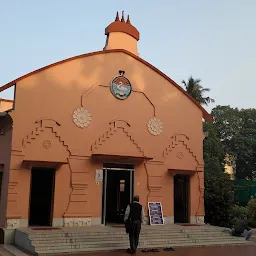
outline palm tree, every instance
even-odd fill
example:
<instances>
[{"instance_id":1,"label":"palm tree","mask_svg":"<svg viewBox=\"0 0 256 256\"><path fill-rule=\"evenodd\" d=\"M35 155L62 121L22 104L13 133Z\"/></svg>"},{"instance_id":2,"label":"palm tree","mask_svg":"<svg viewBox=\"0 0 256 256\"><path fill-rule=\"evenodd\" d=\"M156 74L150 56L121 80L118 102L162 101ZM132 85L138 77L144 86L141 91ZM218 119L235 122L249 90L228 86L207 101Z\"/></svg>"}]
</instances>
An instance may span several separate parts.
<instances>
[{"instance_id":1,"label":"palm tree","mask_svg":"<svg viewBox=\"0 0 256 256\"><path fill-rule=\"evenodd\" d=\"M182 84L184 85L185 89L187 92L189 94L202 105L207 105L210 103L214 103L215 101L215 100L209 97L205 97L202 95L206 92L208 92L211 90L208 88L203 88L200 84L201 80L199 79L195 79L190 76L187 83L183 79Z\"/></svg>"}]
</instances>

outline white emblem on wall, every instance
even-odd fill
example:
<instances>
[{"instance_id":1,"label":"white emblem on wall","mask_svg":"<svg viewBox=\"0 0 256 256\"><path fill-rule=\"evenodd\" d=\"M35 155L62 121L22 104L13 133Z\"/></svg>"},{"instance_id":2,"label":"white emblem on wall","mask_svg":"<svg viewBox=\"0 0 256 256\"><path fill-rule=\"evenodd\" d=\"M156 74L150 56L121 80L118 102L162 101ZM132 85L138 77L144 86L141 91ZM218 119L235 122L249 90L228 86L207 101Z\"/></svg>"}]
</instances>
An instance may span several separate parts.
<instances>
[{"instance_id":1,"label":"white emblem on wall","mask_svg":"<svg viewBox=\"0 0 256 256\"><path fill-rule=\"evenodd\" d=\"M103 180L103 170L101 170L97 169L95 173L95 181L96 183L104 181Z\"/></svg>"},{"instance_id":2,"label":"white emblem on wall","mask_svg":"<svg viewBox=\"0 0 256 256\"><path fill-rule=\"evenodd\" d=\"M7 219L7 229L15 229L19 227L19 219Z\"/></svg>"},{"instance_id":3,"label":"white emblem on wall","mask_svg":"<svg viewBox=\"0 0 256 256\"><path fill-rule=\"evenodd\" d=\"M91 115L88 110L82 107L74 110L73 115L73 121L76 125L77 126L81 128L84 128L89 126L92 120L92 119Z\"/></svg>"},{"instance_id":4,"label":"white emblem on wall","mask_svg":"<svg viewBox=\"0 0 256 256\"><path fill-rule=\"evenodd\" d=\"M64 226L67 227L76 227L87 226L91 226L91 218L64 218Z\"/></svg>"},{"instance_id":5,"label":"white emblem on wall","mask_svg":"<svg viewBox=\"0 0 256 256\"><path fill-rule=\"evenodd\" d=\"M155 117L151 118L148 122L147 127L148 127L148 131L153 135L160 135L162 133L163 129L163 124L161 120Z\"/></svg>"}]
</instances>

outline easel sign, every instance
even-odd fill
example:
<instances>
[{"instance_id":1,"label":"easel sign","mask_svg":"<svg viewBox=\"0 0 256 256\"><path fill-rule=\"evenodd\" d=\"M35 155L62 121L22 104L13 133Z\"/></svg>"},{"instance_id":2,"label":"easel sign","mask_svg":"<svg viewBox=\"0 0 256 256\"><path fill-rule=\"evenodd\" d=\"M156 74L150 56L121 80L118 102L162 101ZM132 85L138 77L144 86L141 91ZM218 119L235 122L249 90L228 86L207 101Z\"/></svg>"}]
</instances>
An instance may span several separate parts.
<instances>
[{"instance_id":1,"label":"easel sign","mask_svg":"<svg viewBox=\"0 0 256 256\"><path fill-rule=\"evenodd\" d=\"M163 215L161 202L148 202L149 215L150 221L150 225L164 225L164 220Z\"/></svg>"}]
</instances>

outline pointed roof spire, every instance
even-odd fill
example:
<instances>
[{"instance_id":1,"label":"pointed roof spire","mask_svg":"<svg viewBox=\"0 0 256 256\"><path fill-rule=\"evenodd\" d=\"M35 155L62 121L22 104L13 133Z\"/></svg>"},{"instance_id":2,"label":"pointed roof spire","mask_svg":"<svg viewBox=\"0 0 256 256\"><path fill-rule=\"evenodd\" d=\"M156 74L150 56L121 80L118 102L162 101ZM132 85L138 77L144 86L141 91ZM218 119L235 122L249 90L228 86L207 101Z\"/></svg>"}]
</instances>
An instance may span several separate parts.
<instances>
[{"instance_id":1,"label":"pointed roof spire","mask_svg":"<svg viewBox=\"0 0 256 256\"><path fill-rule=\"evenodd\" d=\"M122 16L119 16L119 12L117 10L115 21L110 24L110 25L106 27L105 32L106 35L108 35L112 32L120 32L125 33L131 36L137 40L138 41L139 41L140 35L138 30L131 24L130 20L130 16L128 14L125 22L124 11L122 11ZM121 17L121 21L120 19Z\"/></svg>"},{"instance_id":2,"label":"pointed roof spire","mask_svg":"<svg viewBox=\"0 0 256 256\"><path fill-rule=\"evenodd\" d=\"M124 15L124 11L122 11L122 15L121 22L125 22Z\"/></svg>"},{"instance_id":3,"label":"pointed roof spire","mask_svg":"<svg viewBox=\"0 0 256 256\"><path fill-rule=\"evenodd\" d=\"M120 21L119 16L119 14L117 10L115 21Z\"/></svg>"},{"instance_id":4,"label":"pointed roof spire","mask_svg":"<svg viewBox=\"0 0 256 256\"><path fill-rule=\"evenodd\" d=\"M128 15L126 23L129 24L131 24L129 15Z\"/></svg>"}]
</instances>

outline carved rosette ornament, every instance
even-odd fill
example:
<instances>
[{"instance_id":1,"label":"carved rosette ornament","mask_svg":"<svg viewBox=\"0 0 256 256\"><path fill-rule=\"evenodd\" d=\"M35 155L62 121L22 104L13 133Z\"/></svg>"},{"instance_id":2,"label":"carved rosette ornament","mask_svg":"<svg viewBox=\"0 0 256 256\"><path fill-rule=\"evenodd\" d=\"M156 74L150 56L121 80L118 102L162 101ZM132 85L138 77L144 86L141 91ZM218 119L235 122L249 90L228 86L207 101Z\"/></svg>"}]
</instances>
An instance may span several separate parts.
<instances>
[{"instance_id":1,"label":"carved rosette ornament","mask_svg":"<svg viewBox=\"0 0 256 256\"><path fill-rule=\"evenodd\" d=\"M149 120L147 125L148 129L148 130L151 134L157 136L155 135L160 135L163 131L163 124L161 120L155 117L154 117Z\"/></svg>"},{"instance_id":2,"label":"carved rosette ornament","mask_svg":"<svg viewBox=\"0 0 256 256\"><path fill-rule=\"evenodd\" d=\"M183 159L184 157L183 153L182 152L178 152L177 155L177 156L179 159Z\"/></svg>"},{"instance_id":3,"label":"carved rosette ornament","mask_svg":"<svg viewBox=\"0 0 256 256\"><path fill-rule=\"evenodd\" d=\"M51 141L47 140L46 139L43 143L43 147L47 149L49 149L51 146Z\"/></svg>"},{"instance_id":4,"label":"carved rosette ornament","mask_svg":"<svg viewBox=\"0 0 256 256\"><path fill-rule=\"evenodd\" d=\"M73 121L77 127L84 128L88 127L90 124L92 120L91 114L90 114L88 110L82 107L74 110L73 115Z\"/></svg>"}]
</instances>

